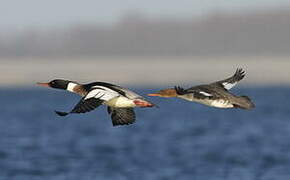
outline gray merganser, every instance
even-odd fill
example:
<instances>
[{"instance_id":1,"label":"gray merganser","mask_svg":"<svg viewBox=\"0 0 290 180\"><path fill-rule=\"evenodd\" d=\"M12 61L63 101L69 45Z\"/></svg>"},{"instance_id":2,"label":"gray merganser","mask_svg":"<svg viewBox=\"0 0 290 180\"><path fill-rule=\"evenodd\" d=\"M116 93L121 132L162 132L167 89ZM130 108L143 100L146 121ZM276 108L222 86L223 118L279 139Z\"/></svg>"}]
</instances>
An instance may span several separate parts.
<instances>
[{"instance_id":1,"label":"gray merganser","mask_svg":"<svg viewBox=\"0 0 290 180\"><path fill-rule=\"evenodd\" d=\"M86 84L80 84L76 82L72 81L64 80L60 79L56 79L46 83L37 83L38 85L53 88L66 90L80 95L82 98L78 104L69 112L65 112L55 111L59 116L65 116L71 113L85 113L93 110L101 105L108 105L107 111L111 116L113 126L122 125L126 125L134 123L136 118L133 108L136 107L152 107L156 105L148 101L143 97L125 88L119 86L104 82L97 82Z\"/></svg>"},{"instance_id":2,"label":"gray merganser","mask_svg":"<svg viewBox=\"0 0 290 180\"><path fill-rule=\"evenodd\" d=\"M195 86L188 89L184 89L180 87L176 86L175 88L165 89L158 92L159 93L148 94L149 96L170 97L176 97L191 101L197 102L209 106L220 108L234 108L251 109L255 107L255 106L251 101L249 97L245 96L237 96L232 94L228 90L235 86L238 82L244 78L245 72L241 69L237 69L234 75L229 78L209 84Z\"/></svg>"}]
</instances>

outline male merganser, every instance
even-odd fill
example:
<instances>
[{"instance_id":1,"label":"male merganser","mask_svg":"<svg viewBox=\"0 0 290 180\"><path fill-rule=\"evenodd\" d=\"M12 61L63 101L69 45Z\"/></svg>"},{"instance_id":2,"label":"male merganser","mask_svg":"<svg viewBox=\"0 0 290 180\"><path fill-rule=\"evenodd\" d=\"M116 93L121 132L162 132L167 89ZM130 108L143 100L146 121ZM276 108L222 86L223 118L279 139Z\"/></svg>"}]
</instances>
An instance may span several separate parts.
<instances>
[{"instance_id":1,"label":"male merganser","mask_svg":"<svg viewBox=\"0 0 290 180\"><path fill-rule=\"evenodd\" d=\"M231 94L228 90L235 86L238 82L244 78L245 72L241 69L237 69L234 75L229 78L209 84L195 86L188 89L184 89L180 87L176 86L175 88L165 89L158 92L159 93L148 94L149 96L170 97L176 97L191 101L197 102L203 104L219 108L234 108L251 109L255 107L255 106L251 101L249 97L245 96L238 96Z\"/></svg>"},{"instance_id":2,"label":"male merganser","mask_svg":"<svg viewBox=\"0 0 290 180\"><path fill-rule=\"evenodd\" d=\"M85 113L93 110L101 105L108 105L107 111L111 116L113 126L122 125L126 125L131 124L135 122L135 114L133 108L136 107L151 107L156 106L150 102L146 100L141 96L125 88L119 86L104 82L95 82L87 84L80 84L76 82L72 81L64 80L60 79L56 79L46 83L37 83L38 85L48 87L66 90L80 95L82 98L78 104L69 112L65 112L55 111L59 116L65 116L71 113Z\"/></svg>"}]
</instances>

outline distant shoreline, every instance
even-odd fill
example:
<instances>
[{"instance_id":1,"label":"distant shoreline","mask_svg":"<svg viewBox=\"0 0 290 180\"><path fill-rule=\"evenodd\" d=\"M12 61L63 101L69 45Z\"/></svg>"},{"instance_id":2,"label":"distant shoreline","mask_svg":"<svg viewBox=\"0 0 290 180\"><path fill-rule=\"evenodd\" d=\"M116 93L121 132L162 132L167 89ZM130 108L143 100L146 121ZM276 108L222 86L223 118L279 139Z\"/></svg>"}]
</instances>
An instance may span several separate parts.
<instances>
[{"instance_id":1,"label":"distant shoreline","mask_svg":"<svg viewBox=\"0 0 290 180\"><path fill-rule=\"evenodd\" d=\"M0 59L1 64L0 71L0 87L15 86L29 86L39 81L48 81L57 78L61 78L75 80L80 82L103 81L113 82L118 84L159 86L191 84L205 83L223 79L232 75L237 67L242 67L247 73L246 77L243 81L243 85L253 85L257 86L272 85L290 85L290 57L147 57L143 57L113 58L103 57L101 58L92 58L56 59L40 59L36 58L28 59Z\"/></svg>"}]
</instances>

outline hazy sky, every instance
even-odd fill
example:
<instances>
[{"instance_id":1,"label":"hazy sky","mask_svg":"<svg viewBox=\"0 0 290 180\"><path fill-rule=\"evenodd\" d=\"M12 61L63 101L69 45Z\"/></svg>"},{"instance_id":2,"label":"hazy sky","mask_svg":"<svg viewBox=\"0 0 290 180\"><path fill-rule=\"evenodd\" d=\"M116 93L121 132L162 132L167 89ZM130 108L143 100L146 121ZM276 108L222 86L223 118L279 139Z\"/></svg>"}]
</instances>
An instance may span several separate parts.
<instances>
[{"instance_id":1,"label":"hazy sky","mask_svg":"<svg viewBox=\"0 0 290 180\"><path fill-rule=\"evenodd\" d=\"M166 16L177 17L189 17L193 15L201 15L216 11L221 11L225 10L230 11L236 11L253 9L257 8L261 9L275 7L280 7L290 6L290 0L177 0L169 1L171 0L0 0L0 26L1 30L10 29L19 29L33 27L51 27L55 26L60 27L67 25L81 23L89 23L94 22L111 23L115 22L128 11L134 11L146 14L151 17L162 17Z\"/></svg>"}]
</instances>

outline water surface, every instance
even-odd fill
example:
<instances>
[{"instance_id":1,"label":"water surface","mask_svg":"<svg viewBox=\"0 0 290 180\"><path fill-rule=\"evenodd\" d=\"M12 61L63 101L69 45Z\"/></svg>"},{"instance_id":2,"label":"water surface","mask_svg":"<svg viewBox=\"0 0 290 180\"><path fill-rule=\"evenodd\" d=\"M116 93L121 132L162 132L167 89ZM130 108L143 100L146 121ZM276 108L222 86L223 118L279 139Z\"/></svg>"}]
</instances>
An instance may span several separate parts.
<instances>
[{"instance_id":1,"label":"water surface","mask_svg":"<svg viewBox=\"0 0 290 180\"><path fill-rule=\"evenodd\" d=\"M40 88L30 89L0 89L1 100L0 133L0 180L51 180L80 179L84 180L99 179L110 180L136 179L140 180L187 179L211 180L227 179L231 180L290 179L290 87L263 87L255 88L234 89L235 93L249 95L258 107L251 111L236 109L216 109L178 99L166 99L151 97L149 99L159 105L160 108L137 109L137 122L133 125L113 128L105 106L86 114L63 117L56 116L53 111L58 110L68 111L80 100L77 95L51 89L45 90ZM131 88L143 95L156 91L156 89L140 88Z\"/></svg>"}]
</instances>

